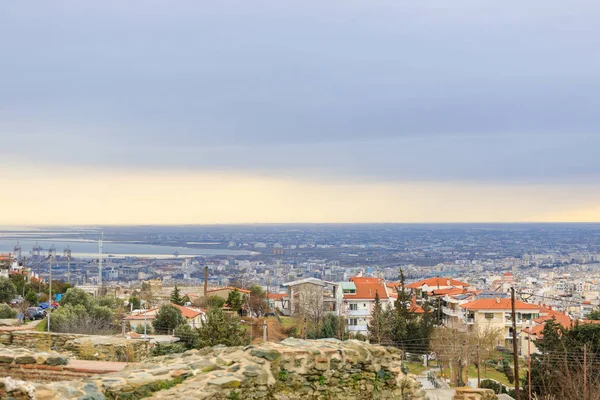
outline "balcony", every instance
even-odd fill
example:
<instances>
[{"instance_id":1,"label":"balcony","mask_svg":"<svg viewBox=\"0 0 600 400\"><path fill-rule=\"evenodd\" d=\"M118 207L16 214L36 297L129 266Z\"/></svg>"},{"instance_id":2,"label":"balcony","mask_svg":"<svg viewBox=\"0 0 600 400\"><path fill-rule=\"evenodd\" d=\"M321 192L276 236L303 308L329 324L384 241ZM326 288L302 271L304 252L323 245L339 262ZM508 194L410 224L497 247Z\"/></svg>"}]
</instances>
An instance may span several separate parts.
<instances>
[{"instance_id":1,"label":"balcony","mask_svg":"<svg viewBox=\"0 0 600 400\"><path fill-rule=\"evenodd\" d=\"M366 309L362 309L358 310L348 310L347 312L347 316L350 317L368 317L372 314Z\"/></svg>"},{"instance_id":2,"label":"balcony","mask_svg":"<svg viewBox=\"0 0 600 400\"><path fill-rule=\"evenodd\" d=\"M459 311L456 309L454 309L446 307L442 307L442 310L445 315L453 316L457 317L459 315Z\"/></svg>"}]
</instances>

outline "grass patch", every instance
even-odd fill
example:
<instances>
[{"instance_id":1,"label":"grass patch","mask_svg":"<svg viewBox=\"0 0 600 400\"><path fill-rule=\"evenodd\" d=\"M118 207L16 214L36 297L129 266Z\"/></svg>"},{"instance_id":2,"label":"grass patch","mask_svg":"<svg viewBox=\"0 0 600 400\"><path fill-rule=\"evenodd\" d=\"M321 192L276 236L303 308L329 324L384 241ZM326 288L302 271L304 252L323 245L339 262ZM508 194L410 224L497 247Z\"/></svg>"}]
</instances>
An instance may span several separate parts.
<instances>
[{"instance_id":1,"label":"grass patch","mask_svg":"<svg viewBox=\"0 0 600 400\"><path fill-rule=\"evenodd\" d=\"M514 383L512 384L509 382L505 374L496 370L492 367L488 367L486 372L483 367L480 370L480 374L481 380L488 379L492 379L501 383L508 387L514 387ZM474 365L470 365L468 370L468 374L470 378L477 378L477 369Z\"/></svg>"},{"instance_id":2,"label":"grass patch","mask_svg":"<svg viewBox=\"0 0 600 400\"><path fill-rule=\"evenodd\" d=\"M43 318L45 319L40 320L40 322L36 325L34 330L38 332L47 332L47 327L48 321L47 323L47 318Z\"/></svg>"},{"instance_id":3,"label":"grass patch","mask_svg":"<svg viewBox=\"0 0 600 400\"><path fill-rule=\"evenodd\" d=\"M431 368L432 367L426 367L421 363L416 363L407 362L403 363L405 364L408 370L411 374L418 375L422 374L425 371Z\"/></svg>"}]
</instances>

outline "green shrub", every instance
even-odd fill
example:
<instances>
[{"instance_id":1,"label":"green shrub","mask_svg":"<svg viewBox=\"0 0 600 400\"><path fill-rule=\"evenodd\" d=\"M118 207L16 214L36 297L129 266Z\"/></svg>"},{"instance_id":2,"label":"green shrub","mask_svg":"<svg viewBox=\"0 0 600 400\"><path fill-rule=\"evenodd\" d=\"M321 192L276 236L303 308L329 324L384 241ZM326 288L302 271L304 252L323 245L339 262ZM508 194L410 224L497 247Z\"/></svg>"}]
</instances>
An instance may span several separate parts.
<instances>
[{"instance_id":1,"label":"green shrub","mask_svg":"<svg viewBox=\"0 0 600 400\"><path fill-rule=\"evenodd\" d=\"M18 313L7 304L0 304L0 319L9 319L16 318Z\"/></svg>"},{"instance_id":2,"label":"green shrub","mask_svg":"<svg viewBox=\"0 0 600 400\"><path fill-rule=\"evenodd\" d=\"M183 353L187 350L183 344L177 343L171 343L163 344L157 343L152 349L150 353L151 356L159 356L163 355Z\"/></svg>"}]
</instances>

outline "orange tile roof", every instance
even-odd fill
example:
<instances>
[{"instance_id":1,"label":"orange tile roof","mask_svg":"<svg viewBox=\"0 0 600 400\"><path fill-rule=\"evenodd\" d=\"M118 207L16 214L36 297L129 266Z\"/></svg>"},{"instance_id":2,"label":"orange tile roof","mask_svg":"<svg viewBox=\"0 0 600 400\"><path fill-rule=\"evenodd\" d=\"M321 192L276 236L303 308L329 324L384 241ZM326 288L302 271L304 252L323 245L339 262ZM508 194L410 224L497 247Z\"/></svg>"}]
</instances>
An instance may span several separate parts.
<instances>
[{"instance_id":1,"label":"orange tile roof","mask_svg":"<svg viewBox=\"0 0 600 400\"><path fill-rule=\"evenodd\" d=\"M449 295L449 296L466 293L468 291L464 288L458 288L454 288L432 290L433 295L440 296Z\"/></svg>"},{"instance_id":2,"label":"orange tile roof","mask_svg":"<svg viewBox=\"0 0 600 400\"><path fill-rule=\"evenodd\" d=\"M252 292L249 290L239 288L231 287L224 287L222 288L212 289L207 291L207 293L210 293L225 290L230 290L232 291L237 289L240 293L248 294Z\"/></svg>"},{"instance_id":3,"label":"orange tile roof","mask_svg":"<svg viewBox=\"0 0 600 400\"><path fill-rule=\"evenodd\" d=\"M198 310L182 306L172 303L169 304L179 309L184 317L187 319L192 319L205 312L203 311L198 311ZM157 316L154 312L160 310L158 308L147 309L145 314L144 312L134 315L127 316L123 319L130 320L149 319L153 319ZM154 313L150 315L146 313L153 312Z\"/></svg>"},{"instance_id":4,"label":"orange tile roof","mask_svg":"<svg viewBox=\"0 0 600 400\"><path fill-rule=\"evenodd\" d=\"M511 310L511 298L482 298L459 306L463 308L469 310ZM515 309L520 310L539 310L540 307L538 305L527 303L517 300L516 299L515 305Z\"/></svg>"},{"instance_id":5,"label":"orange tile roof","mask_svg":"<svg viewBox=\"0 0 600 400\"><path fill-rule=\"evenodd\" d=\"M430 287L440 287L445 286L462 287L466 287L471 286L470 284L453 279L449 278L439 277L434 277L409 284L404 287L411 289L419 289L426 285Z\"/></svg>"},{"instance_id":6,"label":"orange tile roof","mask_svg":"<svg viewBox=\"0 0 600 400\"><path fill-rule=\"evenodd\" d=\"M275 299L277 300L287 296L287 293L268 293L267 296L267 298L271 299Z\"/></svg>"},{"instance_id":7,"label":"orange tile roof","mask_svg":"<svg viewBox=\"0 0 600 400\"><path fill-rule=\"evenodd\" d=\"M356 289L356 294L344 294L344 299L375 299L375 294L378 293L380 299L389 299L383 279L379 278L351 277L349 281L354 282Z\"/></svg>"},{"instance_id":8,"label":"orange tile roof","mask_svg":"<svg viewBox=\"0 0 600 400\"><path fill-rule=\"evenodd\" d=\"M171 303L171 305L177 308L181 311L183 316L188 319L192 319L203 313L204 312L200 311L190 308L178 305L178 304Z\"/></svg>"}]
</instances>

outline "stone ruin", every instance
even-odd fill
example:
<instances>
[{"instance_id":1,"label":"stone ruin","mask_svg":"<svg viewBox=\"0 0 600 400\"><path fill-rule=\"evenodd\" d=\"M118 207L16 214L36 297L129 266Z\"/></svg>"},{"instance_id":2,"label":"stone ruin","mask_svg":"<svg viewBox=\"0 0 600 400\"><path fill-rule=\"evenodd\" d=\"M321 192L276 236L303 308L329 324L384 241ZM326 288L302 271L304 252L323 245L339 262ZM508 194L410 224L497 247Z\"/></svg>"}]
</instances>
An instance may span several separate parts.
<instances>
[{"instance_id":1,"label":"stone ruin","mask_svg":"<svg viewBox=\"0 0 600 400\"><path fill-rule=\"evenodd\" d=\"M74 399L91 400L113 399L126 400L145 398L186 400L197 399L231 400L256 399L290 400L309 399L342 399L346 400L389 399L418 400L426 398L414 376L404 374L401 369L401 350L373 345L353 340L342 342L333 339L308 341L290 338L278 343L265 343L259 346L235 347L214 347L146 359L139 363L132 363L121 372L68 381L42 383L20 382L10 378L0 379L0 396L11 397L15 399L64 400Z\"/></svg>"}]
</instances>

